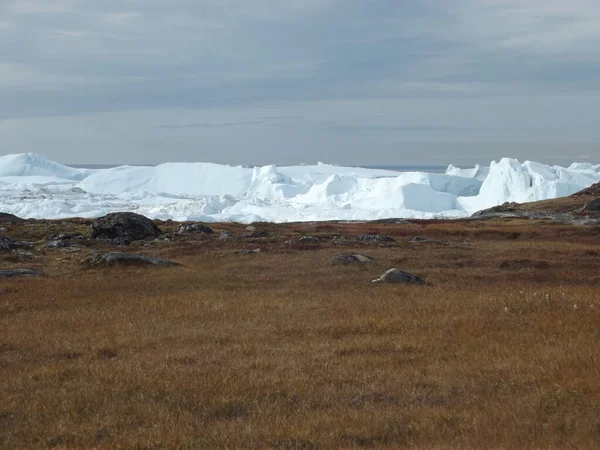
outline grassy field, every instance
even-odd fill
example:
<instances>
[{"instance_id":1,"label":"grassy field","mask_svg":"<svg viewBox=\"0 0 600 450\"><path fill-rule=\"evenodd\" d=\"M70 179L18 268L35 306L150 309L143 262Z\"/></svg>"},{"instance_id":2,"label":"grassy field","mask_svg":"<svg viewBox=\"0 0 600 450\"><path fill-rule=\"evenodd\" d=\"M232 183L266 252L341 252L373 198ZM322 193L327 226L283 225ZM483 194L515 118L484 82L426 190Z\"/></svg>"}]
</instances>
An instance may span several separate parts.
<instances>
[{"instance_id":1,"label":"grassy field","mask_svg":"<svg viewBox=\"0 0 600 450\"><path fill-rule=\"evenodd\" d=\"M96 244L88 243L79 252L65 253L57 249L37 249L38 260L18 264L11 255L0 256L1 267L33 267L43 270L45 277L0 281L0 448L264 448L287 449L369 448L498 448L600 448L600 229L506 220L479 222L422 221L414 224L322 224L256 225L263 237L248 236L242 225L215 224L215 231L231 230L235 236L222 242L215 236L179 237L171 242L135 243L124 251L155 255L182 263L181 267L159 268L137 267L91 269L81 262ZM88 230L84 221L22 223L10 227L7 236L34 241L58 231ZM411 271L426 280L426 286L371 284L372 280L392 266ZM330 257L354 252L377 258L377 263L361 266L331 266ZM364 232L391 235L396 241L385 245L359 244L354 238ZM284 241L308 234L321 237L321 244L288 246ZM256 255L236 254L237 249L262 248ZM438 241L410 243L415 235ZM347 237L340 244L331 239L337 234Z\"/></svg>"}]
</instances>

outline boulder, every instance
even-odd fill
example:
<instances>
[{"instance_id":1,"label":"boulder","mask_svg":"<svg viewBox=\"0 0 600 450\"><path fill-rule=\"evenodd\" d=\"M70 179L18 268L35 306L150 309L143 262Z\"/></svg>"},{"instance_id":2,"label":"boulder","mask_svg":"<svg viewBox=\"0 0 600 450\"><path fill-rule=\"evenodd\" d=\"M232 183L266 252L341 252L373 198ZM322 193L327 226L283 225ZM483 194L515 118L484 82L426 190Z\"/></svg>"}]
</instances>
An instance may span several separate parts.
<instances>
[{"instance_id":1,"label":"boulder","mask_svg":"<svg viewBox=\"0 0 600 450\"><path fill-rule=\"evenodd\" d=\"M118 265L144 265L167 266L177 266L181 264L172 261L164 260L148 256L135 254L131 254L119 252L108 252L106 253L94 253L89 257L88 261L90 265L95 266Z\"/></svg>"},{"instance_id":2,"label":"boulder","mask_svg":"<svg viewBox=\"0 0 600 450\"><path fill-rule=\"evenodd\" d=\"M109 239L119 244L127 243L131 241L151 238L155 238L161 235L162 231L155 225L153 221L139 214L128 212L118 212L109 214L103 217L96 219L91 225L92 232L90 237Z\"/></svg>"},{"instance_id":3,"label":"boulder","mask_svg":"<svg viewBox=\"0 0 600 450\"><path fill-rule=\"evenodd\" d=\"M382 275L378 278L371 281L374 283L407 283L411 284L424 285L425 281L413 274L402 270L397 268L393 268L388 270Z\"/></svg>"},{"instance_id":4,"label":"boulder","mask_svg":"<svg viewBox=\"0 0 600 450\"><path fill-rule=\"evenodd\" d=\"M180 226L177 232L178 234L199 233L212 234L213 230L209 227L201 223L192 223L188 224L184 224Z\"/></svg>"},{"instance_id":5,"label":"boulder","mask_svg":"<svg viewBox=\"0 0 600 450\"><path fill-rule=\"evenodd\" d=\"M377 243L394 242L394 239L390 237L385 235L375 234L366 234L364 235L359 235L357 238L358 241L365 243Z\"/></svg>"},{"instance_id":6,"label":"boulder","mask_svg":"<svg viewBox=\"0 0 600 450\"><path fill-rule=\"evenodd\" d=\"M5 278L9 278L25 276L39 276L43 273L34 269L30 269L24 268L26 269L14 269L0 270L0 279Z\"/></svg>"},{"instance_id":7,"label":"boulder","mask_svg":"<svg viewBox=\"0 0 600 450\"><path fill-rule=\"evenodd\" d=\"M299 243L304 244L316 244L320 243L320 239L316 237L312 236L303 236L299 238Z\"/></svg>"},{"instance_id":8,"label":"boulder","mask_svg":"<svg viewBox=\"0 0 600 450\"><path fill-rule=\"evenodd\" d=\"M372 263L376 261L374 258L369 257L358 254L348 254L336 256L328 262L332 265L340 265L361 264L365 264Z\"/></svg>"},{"instance_id":9,"label":"boulder","mask_svg":"<svg viewBox=\"0 0 600 450\"><path fill-rule=\"evenodd\" d=\"M23 242L14 240L10 238L4 236L0 236L0 252L13 250L14 249L25 247L28 247L29 245Z\"/></svg>"}]
</instances>

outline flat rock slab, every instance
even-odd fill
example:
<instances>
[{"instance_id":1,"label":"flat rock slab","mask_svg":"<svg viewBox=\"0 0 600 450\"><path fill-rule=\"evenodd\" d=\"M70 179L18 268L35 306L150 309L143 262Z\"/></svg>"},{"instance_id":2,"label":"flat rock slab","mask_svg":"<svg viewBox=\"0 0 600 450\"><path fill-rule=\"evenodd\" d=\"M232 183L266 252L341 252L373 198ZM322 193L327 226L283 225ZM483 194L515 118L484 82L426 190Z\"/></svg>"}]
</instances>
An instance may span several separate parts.
<instances>
[{"instance_id":1,"label":"flat rock slab","mask_svg":"<svg viewBox=\"0 0 600 450\"><path fill-rule=\"evenodd\" d=\"M348 254L336 256L328 262L332 265L340 265L361 264L368 264L377 261L373 258L358 254Z\"/></svg>"},{"instance_id":2,"label":"flat rock slab","mask_svg":"<svg viewBox=\"0 0 600 450\"><path fill-rule=\"evenodd\" d=\"M397 268L391 268L378 278L371 281L374 283L406 283L411 284L424 285L425 281L413 274Z\"/></svg>"},{"instance_id":3,"label":"flat rock slab","mask_svg":"<svg viewBox=\"0 0 600 450\"><path fill-rule=\"evenodd\" d=\"M30 269L24 268L26 269L16 269L0 270L0 279L27 276L41 276L42 272L34 269Z\"/></svg>"},{"instance_id":4,"label":"flat rock slab","mask_svg":"<svg viewBox=\"0 0 600 450\"><path fill-rule=\"evenodd\" d=\"M117 265L143 265L166 266L177 266L182 265L176 262L165 260L143 255L133 254L118 252L108 252L106 253L96 253L92 254L88 261L92 266Z\"/></svg>"}]
</instances>

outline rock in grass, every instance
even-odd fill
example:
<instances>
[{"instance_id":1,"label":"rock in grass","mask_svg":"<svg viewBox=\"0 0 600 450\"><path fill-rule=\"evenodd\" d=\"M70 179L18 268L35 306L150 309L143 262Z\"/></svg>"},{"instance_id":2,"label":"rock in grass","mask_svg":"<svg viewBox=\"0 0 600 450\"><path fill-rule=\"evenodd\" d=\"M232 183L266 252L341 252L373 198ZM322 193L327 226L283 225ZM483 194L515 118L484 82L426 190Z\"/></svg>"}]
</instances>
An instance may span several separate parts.
<instances>
[{"instance_id":1,"label":"rock in grass","mask_svg":"<svg viewBox=\"0 0 600 450\"><path fill-rule=\"evenodd\" d=\"M177 232L178 234L201 233L208 234L212 234L213 230L209 227L201 223L191 223L189 224L184 224L180 226Z\"/></svg>"},{"instance_id":2,"label":"rock in grass","mask_svg":"<svg viewBox=\"0 0 600 450\"><path fill-rule=\"evenodd\" d=\"M159 237L163 233L150 219L138 214L129 212L119 212L109 214L103 217L96 219L91 225L92 233L91 238L101 238L113 240L120 240L129 241L140 240Z\"/></svg>"},{"instance_id":3,"label":"rock in grass","mask_svg":"<svg viewBox=\"0 0 600 450\"><path fill-rule=\"evenodd\" d=\"M332 265L340 265L361 264L366 264L375 262L376 260L373 258L358 254L348 254L336 256L328 262Z\"/></svg>"},{"instance_id":4,"label":"rock in grass","mask_svg":"<svg viewBox=\"0 0 600 450\"><path fill-rule=\"evenodd\" d=\"M424 280L409 272L407 272L397 268L393 268L388 270L382 275L378 278L371 281L374 283L405 283L421 285L425 284Z\"/></svg>"},{"instance_id":5,"label":"rock in grass","mask_svg":"<svg viewBox=\"0 0 600 450\"><path fill-rule=\"evenodd\" d=\"M25 276L41 276L43 272L33 269L23 268L25 269L14 269L0 270L0 279L5 278L9 278Z\"/></svg>"},{"instance_id":6,"label":"rock in grass","mask_svg":"<svg viewBox=\"0 0 600 450\"><path fill-rule=\"evenodd\" d=\"M307 235L299 238L299 243L304 244L316 244L320 243L320 239L316 237Z\"/></svg>"},{"instance_id":7,"label":"rock in grass","mask_svg":"<svg viewBox=\"0 0 600 450\"><path fill-rule=\"evenodd\" d=\"M394 242L394 239L390 237L385 235L375 234L366 234L364 235L359 235L357 238L358 241L366 243L377 243Z\"/></svg>"},{"instance_id":8,"label":"rock in grass","mask_svg":"<svg viewBox=\"0 0 600 450\"><path fill-rule=\"evenodd\" d=\"M14 240L10 238L4 236L0 236L0 252L3 251L9 251L15 249L24 247L28 247L28 244L23 242Z\"/></svg>"},{"instance_id":9,"label":"rock in grass","mask_svg":"<svg viewBox=\"0 0 600 450\"><path fill-rule=\"evenodd\" d=\"M257 249L247 250L240 250L235 253L240 254L246 254L250 255L257 254L261 252L261 249L259 248L255 248Z\"/></svg>"},{"instance_id":10,"label":"rock in grass","mask_svg":"<svg viewBox=\"0 0 600 450\"><path fill-rule=\"evenodd\" d=\"M123 253L121 252L108 252L106 253L95 253L90 256L88 260L89 264L93 266L120 265L143 265L166 266L176 266L180 265L179 263L143 255Z\"/></svg>"}]
</instances>

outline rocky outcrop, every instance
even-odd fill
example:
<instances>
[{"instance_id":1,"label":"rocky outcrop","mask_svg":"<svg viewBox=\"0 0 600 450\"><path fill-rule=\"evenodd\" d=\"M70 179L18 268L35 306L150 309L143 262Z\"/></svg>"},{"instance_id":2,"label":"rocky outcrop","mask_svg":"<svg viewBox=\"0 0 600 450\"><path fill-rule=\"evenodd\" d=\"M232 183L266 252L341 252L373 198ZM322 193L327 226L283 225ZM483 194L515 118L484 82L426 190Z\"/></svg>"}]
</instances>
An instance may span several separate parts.
<instances>
[{"instance_id":1,"label":"rocky outcrop","mask_svg":"<svg viewBox=\"0 0 600 450\"><path fill-rule=\"evenodd\" d=\"M0 236L0 252L10 251L14 249L26 247L30 246L27 243L19 241L14 240L10 238L4 236Z\"/></svg>"},{"instance_id":2,"label":"rocky outcrop","mask_svg":"<svg viewBox=\"0 0 600 450\"><path fill-rule=\"evenodd\" d=\"M584 205L580 212L587 212L600 213L600 198L596 198L596 199L591 200Z\"/></svg>"},{"instance_id":3,"label":"rocky outcrop","mask_svg":"<svg viewBox=\"0 0 600 450\"><path fill-rule=\"evenodd\" d=\"M390 237L385 235L375 234L366 234L364 235L360 235L356 238L359 242L368 243L387 243L394 242L394 239Z\"/></svg>"},{"instance_id":4,"label":"rocky outcrop","mask_svg":"<svg viewBox=\"0 0 600 450\"><path fill-rule=\"evenodd\" d=\"M189 224L184 224L180 226L177 232L179 234L201 233L208 234L212 234L213 230L209 227L201 223L191 223Z\"/></svg>"},{"instance_id":5,"label":"rocky outcrop","mask_svg":"<svg viewBox=\"0 0 600 450\"><path fill-rule=\"evenodd\" d=\"M12 214L1 212L0 213L0 223L5 222L15 223L22 222L25 220Z\"/></svg>"},{"instance_id":6,"label":"rocky outcrop","mask_svg":"<svg viewBox=\"0 0 600 450\"><path fill-rule=\"evenodd\" d=\"M94 221L91 225L92 232L91 238L101 238L113 240L120 244L124 244L131 241L156 238L162 234L162 231L155 225L153 221L139 214L128 212L118 212L109 214Z\"/></svg>"},{"instance_id":7,"label":"rocky outcrop","mask_svg":"<svg viewBox=\"0 0 600 450\"><path fill-rule=\"evenodd\" d=\"M382 275L378 278L371 281L374 283L406 283L411 284L424 285L425 281L413 274L402 270L397 268L393 268L388 270Z\"/></svg>"}]
</instances>

